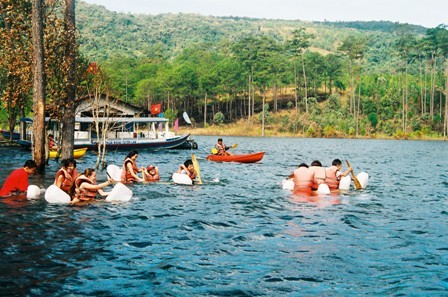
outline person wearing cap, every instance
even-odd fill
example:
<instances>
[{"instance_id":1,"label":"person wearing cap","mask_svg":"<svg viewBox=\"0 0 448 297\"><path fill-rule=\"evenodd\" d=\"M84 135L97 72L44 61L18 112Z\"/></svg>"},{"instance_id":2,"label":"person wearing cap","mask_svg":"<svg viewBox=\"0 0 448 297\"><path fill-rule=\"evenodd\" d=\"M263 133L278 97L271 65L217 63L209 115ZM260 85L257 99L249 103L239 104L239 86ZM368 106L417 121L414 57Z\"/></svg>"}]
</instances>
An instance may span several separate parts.
<instances>
[{"instance_id":1,"label":"person wearing cap","mask_svg":"<svg viewBox=\"0 0 448 297\"><path fill-rule=\"evenodd\" d=\"M145 181L155 182L160 180L160 178L159 171L157 167L153 165L149 165L148 167L143 169L143 177Z\"/></svg>"}]
</instances>

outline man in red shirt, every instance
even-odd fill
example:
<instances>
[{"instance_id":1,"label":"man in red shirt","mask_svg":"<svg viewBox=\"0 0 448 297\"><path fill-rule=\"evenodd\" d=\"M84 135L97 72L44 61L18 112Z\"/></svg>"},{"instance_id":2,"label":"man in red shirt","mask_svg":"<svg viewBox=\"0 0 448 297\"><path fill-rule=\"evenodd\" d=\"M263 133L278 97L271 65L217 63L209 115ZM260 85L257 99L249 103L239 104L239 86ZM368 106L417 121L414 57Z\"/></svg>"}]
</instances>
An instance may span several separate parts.
<instances>
[{"instance_id":1,"label":"man in red shirt","mask_svg":"<svg viewBox=\"0 0 448 297\"><path fill-rule=\"evenodd\" d=\"M15 169L7 178L4 183L0 191L0 197L7 196L11 194L17 194L26 193L28 186L28 176L34 174L37 166L34 160L27 160L22 168Z\"/></svg>"}]
</instances>

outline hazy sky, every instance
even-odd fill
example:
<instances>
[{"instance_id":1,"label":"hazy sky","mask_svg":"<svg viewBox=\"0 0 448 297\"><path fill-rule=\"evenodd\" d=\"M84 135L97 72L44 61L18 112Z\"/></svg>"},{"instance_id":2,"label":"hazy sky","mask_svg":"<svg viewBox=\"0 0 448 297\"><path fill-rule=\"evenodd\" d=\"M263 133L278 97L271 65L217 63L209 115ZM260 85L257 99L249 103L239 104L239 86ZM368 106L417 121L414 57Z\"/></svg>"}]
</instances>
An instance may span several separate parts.
<instances>
[{"instance_id":1,"label":"hazy sky","mask_svg":"<svg viewBox=\"0 0 448 297\"><path fill-rule=\"evenodd\" d=\"M171 12L198 13L203 15L224 16L242 16L258 18L289 19L295 19L309 21L378 21L382 20L389 21L422 25L426 27L435 27L441 24L448 24L448 0L82 0L88 3L103 5L110 10L128 13L157 14Z\"/></svg>"}]
</instances>

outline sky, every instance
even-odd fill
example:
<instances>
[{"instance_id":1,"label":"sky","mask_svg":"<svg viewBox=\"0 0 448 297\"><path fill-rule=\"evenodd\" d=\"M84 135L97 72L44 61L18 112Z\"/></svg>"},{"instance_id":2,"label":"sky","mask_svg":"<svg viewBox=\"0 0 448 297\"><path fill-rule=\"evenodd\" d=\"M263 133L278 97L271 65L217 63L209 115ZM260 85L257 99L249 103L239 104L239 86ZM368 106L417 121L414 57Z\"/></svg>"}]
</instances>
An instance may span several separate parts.
<instances>
[{"instance_id":1,"label":"sky","mask_svg":"<svg viewBox=\"0 0 448 297\"><path fill-rule=\"evenodd\" d=\"M101 5L110 10L119 12L149 14L155 15L162 13L196 13L208 16L232 16L292 20L315 21L388 21L420 25L430 28L443 24L448 24L448 0L81 0L88 3Z\"/></svg>"}]
</instances>

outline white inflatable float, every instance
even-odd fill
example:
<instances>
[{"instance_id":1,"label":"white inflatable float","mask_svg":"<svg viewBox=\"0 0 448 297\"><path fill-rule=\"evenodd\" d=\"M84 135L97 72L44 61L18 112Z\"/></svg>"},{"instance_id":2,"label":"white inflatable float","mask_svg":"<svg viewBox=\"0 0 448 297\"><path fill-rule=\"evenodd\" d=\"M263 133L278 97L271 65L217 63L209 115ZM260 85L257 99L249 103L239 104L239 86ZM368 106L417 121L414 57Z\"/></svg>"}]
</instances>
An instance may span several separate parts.
<instances>
[{"instance_id":1,"label":"white inflatable float","mask_svg":"<svg viewBox=\"0 0 448 297\"><path fill-rule=\"evenodd\" d=\"M364 172L360 172L357 176L358 181L360 182L361 186L363 189L366 188L367 184L368 184L368 180L369 176L368 173Z\"/></svg>"},{"instance_id":2,"label":"white inflatable float","mask_svg":"<svg viewBox=\"0 0 448 297\"><path fill-rule=\"evenodd\" d=\"M293 179L287 179L282 181L282 187L284 190L288 190L292 191L294 188L294 184ZM320 184L318 188L317 193L323 195L330 194L330 190L327 184Z\"/></svg>"},{"instance_id":3,"label":"white inflatable float","mask_svg":"<svg viewBox=\"0 0 448 297\"><path fill-rule=\"evenodd\" d=\"M122 171L121 168L116 165L108 165L106 169L106 171L110 178L112 178L114 181L119 182L121 181L121 175Z\"/></svg>"},{"instance_id":4,"label":"white inflatable float","mask_svg":"<svg viewBox=\"0 0 448 297\"><path fill-rule=\"evenodd\" d=\"M349 190L350 188L351 181L351 177L348 175L344 177L341 177L339 185L339 189L342 190Z\"/></svg>"},{"instance_id":5,"label":"white inflatable float","mask_svg":"<svg viewBox=\"0 0 448 297\"><path fill-rule=\"evenodd\" d=\"M49 186L45 193L45 199L48 203L55 204L68 204L71 200L69 195L65 192L55 185L50 185L52 186Z\"/></svg>"},{"instance_id":6,"label":"white inflatable float","mask_svg":"<svg viewBox=\"0 0 448 297\"><path fill-rule=\"evenodd\" d=\"M172 175L172 179L174 183L179 184L188 185L192 185L193 183L193 182L189 176L185 174L175 173Z\"/></svg>"},{"instance_id":7,"label":"white inflatable float","mask_svg":"<svg viewBox=\"0 0 448 297\"><path fill-rule=\"evenodd\" d=\"M41 193L41 189L38 186L34 185L29 185L27 189L27 198L30 199L35 199L39 197Z\"/></svg>"},{"instance_id":8,"label":"white inflatable float","mask_svg":"<svg viewBox=\"0 0 448 297\"><path fill-rule=\"evenodd\" d=\"M125 185L121 183L117 183L109 194L106 198L105 200L109 202L124 202L129 201L132 197L133 194L131 190Z\"/></svg>"}]
</instances>

